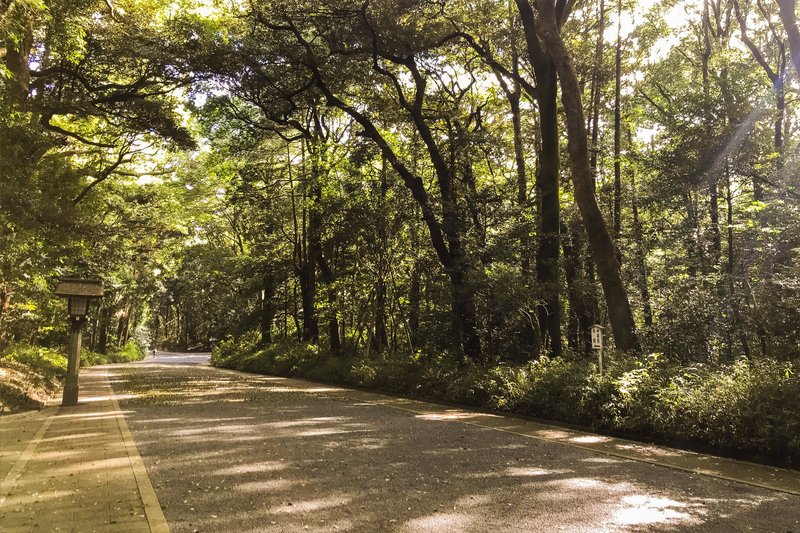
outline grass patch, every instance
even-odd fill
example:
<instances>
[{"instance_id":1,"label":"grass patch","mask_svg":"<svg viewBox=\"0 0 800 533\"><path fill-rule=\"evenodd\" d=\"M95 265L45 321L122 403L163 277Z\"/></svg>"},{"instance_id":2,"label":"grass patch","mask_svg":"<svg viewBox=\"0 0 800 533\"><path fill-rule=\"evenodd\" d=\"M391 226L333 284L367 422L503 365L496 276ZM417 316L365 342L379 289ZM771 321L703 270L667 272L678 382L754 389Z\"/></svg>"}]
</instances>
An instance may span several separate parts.
<instances>
[{"instance_id":1,"label":"grass patch","mask_svg":"<svg viewBox=\"0 0 800 533\"><path fill-rule=\"evenodd\" d=\"M0 414L18 411L22 409L41 408L52 395L59 390L67 369L67 354L49 348L27 345L14 345L0 355ZM90 366L113 363L126 363L144 358L144 351L135 341L129 341L126 345L110 352L106 355L83 349L81 353L81 366Z\"/></svg>"}]
</instances>

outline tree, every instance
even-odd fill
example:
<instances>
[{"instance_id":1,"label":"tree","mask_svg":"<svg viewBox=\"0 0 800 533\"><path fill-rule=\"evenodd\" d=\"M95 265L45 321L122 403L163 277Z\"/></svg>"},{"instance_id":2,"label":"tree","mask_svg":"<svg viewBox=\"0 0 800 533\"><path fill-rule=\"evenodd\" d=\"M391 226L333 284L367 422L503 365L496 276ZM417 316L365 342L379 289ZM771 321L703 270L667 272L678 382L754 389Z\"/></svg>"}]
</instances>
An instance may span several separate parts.
<instances>
[{"instance_id":1,"label":"tree","mask_svg":"<svg viewBox=\"0 0 800 533\"><path fill-rule=\"evenodd\" d=\"M594 196L593 177L590 162L581 92L571 57L560 34L560 27L569 5L547 1L538 5L539 17L538 21L531 16L531 4L526 0L517 0L518 9L530 15L522 17L523 24L532 29L541 39L548 57L557 71L562 92L562 103L566 116L566 127L575 198L583 219L600 279L606 298L611 325L617 347L623 350L637 349L639 344L626 289L622 281L619 264L607 226Z\"/></svg>"}]
</instances>

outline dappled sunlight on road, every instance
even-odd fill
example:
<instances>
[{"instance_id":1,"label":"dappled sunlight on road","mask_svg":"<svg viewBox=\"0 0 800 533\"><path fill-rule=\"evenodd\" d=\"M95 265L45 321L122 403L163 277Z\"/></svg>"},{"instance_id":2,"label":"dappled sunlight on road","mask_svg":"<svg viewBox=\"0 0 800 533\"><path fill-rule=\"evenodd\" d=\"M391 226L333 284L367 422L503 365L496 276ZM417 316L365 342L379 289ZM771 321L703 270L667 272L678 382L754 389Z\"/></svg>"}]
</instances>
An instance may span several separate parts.
<instances>
[{"instance_id":1,"label":"dappled sunlight on road","mask_svg":"<svg viewBox=\"0 0 800 533\"><path fill-rule=\"evenodd\" d=\"M416 415L416 417L422 420L439 421L467 421L484 418L485 417L490 417L501 418L495 415L491 415L471 413L455 409L451 409L440 413L429 413Z\"/></svg>"},{"instance_id":2,"label":"dappled sunlight on road","mask_svg":"<svg viewBox=\"0 0 800 533\"><path fill-rule=\"evenodd\" d=\"M263 480L246 482L238 484L234 487L234 490L242 492L262 493L267 492L274 492L288 489L290 485L292 485L297 482L284 479L270 479L268 480Z\"/></svg>"},{"instance_id":3,"label":"dappled sunlight on road","mask_svg":"<svg viewBox=\"0 0 800 533\"><path fill-rule=\"evenodd\" d=\"M240 475L264 472L274 472L285 469L287 465L283 462L277 461L264 461L266 462L261 462L246 464L241 464L232 466L215 471L213 474L223 476L229 476Z\"/></svg>"},{"instance_id":4,"label":"dappled sunlight on road","mask_svg":"<svg viewBox=\"0 0 800 533\"><path fill-rule=\"evenodd\" d=\"M503 473L508 476L523 476L521 477L535 476L556 475L569 473L569 470L560 470L537 468L508 467Z\"/></svg>"},{"instance_id":5,"label":"dappled sunlight on road","mask_svg":"<svg viewBox=\"0 0 800 533\"><path fill-rule=\"evenodd\" d=\"M280 514L290 514L295 513L300 514L308 512L317 511L348 505L352 500L351 498L335 497L326 498L304 501L293 502L275 507L270 512Z\"/></svg>"},{"instance_id":6,"label":"dappled sunlight on road","mask_svg":"<svg viewBox=\"0 0 800 533\"><path fill-rule=\"evenodd\" d=\"M610 438L596 435L583 435L585 436L571 437L568 441L579 444L591 444L603 442L607 442L611 440Z\"/></svg>"},{"instance_id":7,"label":"dappled sunlight on road","mask_svg":"<svg viewBox=\"0 0 800 533\"><path fill-rule=\"evenodd\" d=\"M572 435L565 431L554 429L544 429L533 432L533 435L541 438L554 440L567 439Z\"/></svg>"},{"instance_id":8,"label":"dappled sunlight on road","mask_svg":"<svg viewBox=\"0 0 800 533\"><path fill-rule=\"evenodd\" d=\"M42 438L40 442L45 443L62 441L73 442L75 441L92 442L98 437L104 434L100 432L77 432L57 436Z\"/></svg>"},{"instance_id":9,"label":"dappled sunlight on road","mask_svg":"<svg viewBox=\"0 0 800 533\"><path fill-rule=\"evenodd\" d=\"M689 503L676 501L668 498L656 498L637 495L624 497L621 502L622 506L614 512L614 523L621 526L663 524L670 524L675 525L679 523L685 525L702 523L701 518L705 513L701 503Z\"/></svg>"},{"instance_id":10,"label":"dappled sunlight on road","mask_svg":"<svg viewBox=\"0 0 800 533\"><path fill-rule=\"evenodd\" d=\"M113 413L104 412L98 413L71 412L67 411L63 411L57 416L62 419L73 419L77 421L90 419L97 420L116 420L117 416ZM129 414L133 411L127 411L123 414Z\"/></svg>"},{"instance_id":11,"label":"dappled sunlight on road","mask_svg":"<svg viewBox=\"0 0 800 533\"><path fill-rule=\"evenodd\" d=\"M311 385L299 389L272 378L242 376L200 367L168 370L153 365L118 369L114 387L128 395L121 403L173 531L325 530L370 531L498 531L509 530L624 531L667 530L700 526L719 530L760 517L770 505L783 505L791 495L764 492L721 481L593 453L582 447L608 443L608 439L555 428L537 430L539 435L580 445L569 447L519 436L524 423L450 407L429 406L421 415L412 411L415 401L400 399L367 400L365 393ZM713 488L716 516L706 512ZM494 423L505 431L496 431L489 426Z\"/></svg>"},{"instance_id":12,"label":"dappled sunlight on road","mask_svg":"<svg viewBox=\"0 0 800 533\"><path fill-rule=\"evenodd\" d=\"M622 460L614 458L601 456L597 456L595 457L588 457L580 460L585 463L610 464L618 464L623 462Z\"/></svg>"},{"instance_id":13,"label":"dappled sunlight on road","mask_svg":"<svg viewBox=\"0 0 800 533\"><path fill-rule=\"evenodd\" d=\"M402 531L407 531L411 532L418 531L459 531L468 529L470 525L474 521L471 516L467 514L447 513L437 513L412 519L404 523L400 529Z\"/></svg>"},{"instance_id":14,"label":"dappled sunlight on road","mask_svg":"<svg viewBox=\"0 0 800 533\"><path fill-rule=\"evenodd\" d=\"M93 395L88 397L84 395L79 399L79 403L84 404L94 403L99 402L106 402L112 400L112 396L108 395ZM131 399L137 396L133 394L120 394L115 396L118 400Z\"/></svg>"},{"instance_id":15,"label":"dappled sunlight on road","mask_svg":"<svg viewBox=\"0 0 800 533\"><path fill-rule=\"evenodd\" d=\"M73 530L90 531L99 525L125 524L129 531L139 531L146 525L145 510L135 478L131 469L132 460L122 436L119 418L113 410L112 398L107 387L96 377L87 374L82 382L81 398L78 406L62 408L52 415L39 437L30 442L30 450L36 450L18 464L20 470L7 474L0 485L0 531L34 531ZM58 516L53 515L54 510L59 510Z\"/></svg>"}]
</instances>

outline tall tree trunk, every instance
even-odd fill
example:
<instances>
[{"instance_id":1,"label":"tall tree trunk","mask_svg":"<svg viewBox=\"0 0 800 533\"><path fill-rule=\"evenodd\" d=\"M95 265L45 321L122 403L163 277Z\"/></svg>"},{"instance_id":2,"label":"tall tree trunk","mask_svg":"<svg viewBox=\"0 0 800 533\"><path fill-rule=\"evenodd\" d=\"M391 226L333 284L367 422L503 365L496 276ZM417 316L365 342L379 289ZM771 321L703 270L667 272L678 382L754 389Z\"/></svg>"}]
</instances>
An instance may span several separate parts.
<instances>
[{"instance_id":1,"label":"tall tree trunk","mask_svg":"<svg viewBox=\"0 0 800 533\"><path fill-rule=\"evenodd\" d=\"M531 280L531 245L530 202L528 190L528 179L525 158L525 149L522 132L521 105L522 88L518 79L519 73L519 54L516 39L511 38L511 50L512 72L515 77L510 89L501 71L494 70L498 81L505 91L511 109L514 150L515 166L517 177L517 202L520 237L519 245L521 276L524 284L528 286ZM524 353L531 357L536 351L535 346L538 335L534 326L529 320L524 320L520 338ZM514 4L508 3L509 13L510 29L512 36L517 32L516 19L513 14ZM488 330L490 348L494 347L492 331L495 324L495 320L490 320ZM537 154L542 155L541 142L535 142ZM537 160L537 176L540 172L540 156Z\"/></svg>"},{"instance_id":2,"label":"tall tree trunk","mask_svg":"<svg viewBox=\"0 0 800 533\"><path fill-rule=\"evenodd\" d=\"M555 65L560 81L563 108L565 112L570 163L575 199L582 216L606 299L609 317L617 349L624 351L639 349L639 343L627 294L622 278L612 239L597 203L592 185L592 177L580 86L571 59L559 31L554 3L548 0L540 4L541 25L538 32L541 36L550 59ZM530 10L529 0L516 0L518 5L523 4Z\"/></svg>"},{"instance_id":3,"label":"tall tree trunk","mask_svg":"<svg viewBox=\"0 0 800 533\"><path fill-rule=\"evenodd\" d=\"M335 284L336 279L328 261L321 253L318 260L322 279L327 285L328 321L328 337L331 351L335 353L341 353L342 347L340 333L340 327L338 315L338 299Z\"/></svg>"},{"instance_id":4,"label":"tall tree trunk","mask_svg":"<svg viewBox=\"0 0 800 533\"><path fill-rule=\"evenodd\" d=\"M535 16L527 0L515 0L520 14L529 57L538 82L537 103L539 109L540 141L539 164L537 178L537 198L539 206L539 224L540 234L536 260L537 278L543 291L543 305L538 309L540 329L547 334L551 352L555 355L560 355L563 349L561 334L561 306L559 294L560 216L559 183L559 166L560 162L557 107L558 97L558 79L554 62L544 54L536 30Z\"/></svg>"},{"instance_id":5,"label":"tall tree trunk","mask_svg":"<svg viewBox=\"0 0 800 533\"><path fill-rule=\"evenodd\" d=\"M307 207L304 211L304 255L301 268L301 293L303 312L303 340L309 342L319 342L319 328L316 310L316 302L317 282L316 271L321 252L321 188L317 155L313 152L318 147L310 146L308 152L312 160L306 202ZM303 159L305 164L305 141Z\"/></svg>"},{"instance_id":6,"label":"tall tree trunk","mask_svg":"<svg viewBox=\"0 0 800 533\"><path fill-rule=\"evenodd\" d=\"M788 37L791 58L797 72L800 77L800 29L798 29L796 14L796 0L775 0L779 7L780 17Z\"/></svg>"},{"instance_id":7,"label":"tall tree trunk","mask_svg":"<svg viewBox=\"0 0 800 533\"><path fill-rule=\"evenodd\" d=\"M577 223L563 224L564 239L562 239L564 255L564 267L567 284L567 293L570 311L568 326L568 338L569 346L574 350L587 356L591 356L590 327L595 321L596 306L593 292L595 284L593 279L580 275L584 269L583 256L588 255L583 230ZM587 258L586 264L591 263L591 259Z\"/></svg>"},{"instance_id":8,"label":"tall tree trunk","mask_svg":"<svg viewBox=\"0 0 800 533\"><path fill-rule=\"evenodd\" d=\"M23 27L22 36L19 42L9 41L0 43L5 49L5 57L0 56L0 60L4 59L5 65L11 76L10 96L14 102L24 105L28 97L30 86L31 77L29 65L30 54L34 41L33 20L31 15L27 15L21 23Z\"/></svg>"},{"instance_id":9,"label":"tall tree trunk","mask_svg":"<svg viewBox=\"0 0 800 533\"><path fill-rule=\"evenodd\" d=\"M783 150L784 141L783 134L786 112L785 89L786 72L785 67L785 59L781 59L784 63L779 68L779 73L774 85L776 93L776 115L774 127L774 146L775 150L778 155L776 165L778 176L784 165ZM754 201L764 201L764 194L762 185L758 179L753 178Z\"/></svg>"},{"instance_id":10,"label":"tall tree trunk","mask_svg":"<svg viewBox=\"0 0 800 533\"><path fill-rule=\"evenodd\" d=\"M409 331L411 345L416 348L420 346L419 326L420 322L421 286L421 271L419 259L415 259L412 269L411 276L411 280L409 294Z\"/></svg>"},{"instance_id":11,"label":"tall tree trunk","mask_svg":"<svg viewBox=\"0 0 800 533\"><path fill-rule=\"evenodd\" d=\"M469 281L468 273L470 268L464 247L462 224L460 218L454 180L450 170L444 170L447 166L435 149L432 135L422 117L418 116L415 121L423 139L429 147L429 152L437 172L442 204L442 230L448 243L449 259L445 269L451 283L452 304L454 323L454 335L457 345L461 346L468 359L477 360L481 358L481 345L478 333L478 322L474 298L474 290Z\"/></svg>"},{"instance_id":12,"label":"tall tree trunk","mask_svg":"<svg viewBox=\"0 0 800 533\"><path fill-rule=\"evenodd\" d=\"M598 33L595 51L591 90L591 105L592 109L591 118L591 145L590 166L593 172L593 188L598 177L597 169L598 167L599 145L599 120L602 86L603 59L605 18L605 0L600 0L599 6L598 29Z\"/></svg>"},{"instance_id":13,"label":"tall tree trunk","mask_svg":"<svg viewBox=\"0 0 800 533\"><path fill-rule=\"evenodd\" d=\"M638 193L635 180L635 176L631 173L631 184L632 206L634 237L636 245L636 260L638 269L640 292L642 303L645 326L649 327L653 325L653 318L649 288L648 283L648 275L646 263L646 250L639 217L638 198ZM629 128L628 133L630 138L631 133Z\"/></svg>"},{"instance_id":14,"label":"tall tree trunk","mask_svg":"<svg viewBox=\"0 0 800 533\"><path fill-rule=\"evenodd\" d=\"M735 262L732 203L732 192L729 162L725 161L725 168L726 199L727 209L727 270L729 298L729 304L732 309L732 322L729 328L738 332L739 339L744 355L749 358L751 355L751 351L745 330L742 326L742 319L739 307L735 293ZM732 359L732 343L729 339L728 346L728 358Z\"/></svg>"},{"instance_id":15,"label":"tall tree trunk","mask_svg":"<svg viewBox=\"0 0 800 533\"><path fill-rule=\"evenodd\" d=\"M712 251L713 255L712 262L714 266L719 265L721 258L722 250L721 235L719 219L719 196L718 185L716 175L713 175L709 190L709 210L711 226L712 240Z\"/></svg>"},{"instance_id":16,"label":"tall tree trunk","mask_svg":"<svg viewBox=\"0 0 800 533\"><path fill-rule=\"evenodd\" d=\"M375 317L374 326L374 343L373 347L374 351L379 352L388 346L388 336L386 324L386 286L383 279L379 277L376 287Z\"/></svg>"},{"instance_id":17,"label":"tall tree trunk","mask_svg":"<svg viewBox=\"0 0 800 533\"><path fill-rule=\"evenodd\" d=\"M260 296L260 318L259 322L262 345L267 346L272 343L272 327L276 310L274 303L276 295L274 275L270 274L265 274L262 279L262 289L259 294Z\"/></svg>"},{"instance_id":18,"label":"tall tree trunk","mask_svg":"<svg viewBox=\"0 0 800 533\"><path fill-rule=\"evenodd\" d=\"M515 164L517 175L517 206L520 211L520 255L522 276L526 281L530 274L530 229L527 219L527 211L529 206L527 172L525 162L521 123L520 96L519 87L515 86L515 91L509 94L509 103L511 108L514 143Z\"/></svg>"},{"instance_id":19,"label":"tall tree trunk","mask_svg":"<svg viewBox=\"0 0 800 533\"><path fill-rule=\"evenodd\" d=\"M386 321L386 274L389 268L388 251L388 223L386 215L387 210L386 199L389 187L387 175L387 166L385 155L382 159L379 192L377 229L380 246L375 287L374 340L374 349L377 353L388 346L388 335Z\"/></svg>"},{"instance_id":20,"label":"tall tree trunk","mask_svg":"<svg viewBox=\"0 0 800 533\"><path fill-rule=\"evenodd\" d=\"M622 187L621 172L621 51L622 47L621 40L621 33L622 1L618 0L617 11L617 35L615 55L615 90L614 113L614 191L613 214L613 236L615 241L619 241L621 234Z\"/></svg>"},{"instance_id":21,"label":"tall tree trunk","mask_svg":"<svg viewBox=\"0 0 800 533\"><path fill-rule=\"evenodd\" d=\"M108 354L108 341L111 313L111 309L106 306L102 306L100 312L99 334L98 339L98 352L104 355Z\"/></svg>"},{"instance_id":22,"label":"tall tree trunk","mask_svg":"<svg viewBox=\"0 0 800 533\"><path fill-rule=\"evenodd\" d=\"M536 259L537 277L542 288L544 304L540 309L539 318L542 330L547 332L550 350L555 357L562 354L560 287L559 271L560 237L559 161L557 101L557 78L552 62L547 68L547 76L537 76L539 83L539 95L537 99L539 107L541 139L540 168L537 179L540 225L540 236Z\"/></svg>"},{"instance_id":23,"label":"tall tree trunk","mask_svg":"<svg viewBox=\"0 0 800 533\"><path fill-rule=\"evenodd\" d=\"M685 235L686 239L687 255L687 271L690 277L696 277L698 267L704 263L702 252L698 239L699 227L698 217L693 194L687 191L682 194L686 212L687 230Z\"/></svg>"},{"instance_id":24,"label":"tall tree trunk","mask_svg":"<svg viewBox=\"0 0 800 533\"><path fill-rule=\"evenodd\" d=\"M337 308L338 306L338 300L336 291L332 282L329 286L327 293L327 299L329 311L330 314L328 320L328 335L331 352L339 354L342 350L342 346L340 334L340 327Z\"/></svg>"}]
</instances>

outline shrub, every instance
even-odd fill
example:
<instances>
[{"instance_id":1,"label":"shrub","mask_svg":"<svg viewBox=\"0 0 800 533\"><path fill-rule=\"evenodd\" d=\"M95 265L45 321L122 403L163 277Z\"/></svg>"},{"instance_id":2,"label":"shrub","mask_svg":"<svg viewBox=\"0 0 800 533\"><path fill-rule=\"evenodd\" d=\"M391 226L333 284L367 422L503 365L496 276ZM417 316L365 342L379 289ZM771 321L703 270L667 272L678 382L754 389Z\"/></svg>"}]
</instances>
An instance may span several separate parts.
<instances>
[{"instance_id":1,"label":"shrub","mask_svg":"<svg viewBox=\"0 0 800 533\"><path fill-rule=\"evenodd\" d=\"M67 368L67 357L63 354L59 352L48 348L25 345L15 345L6 351L0 358L3 361L12 361L25 365L29 367L38 374L48 377L62 378L66 372Z\"/></svg>"},{"instance_id":2,"label":"shrub","mask_svg":"<svg viewBox=\"0 0 800 533\"><path fill-rule=\"evenodd\" d=\"M570 422L582 422L579 409L585 378L591 371L591 364L585 361L573 361L562 358L551 358L543 356L528 365L529 383L520 400L520 412L528 415Z\"/></svg>"},{"instance_id":3,"label":"shrub","mask_svg":"<svg viewBox=\"0 0 800 533\"><path fill-rule=\"evenodd\" d=\"M145 355L145 350L138 340L130 339L123 347L113 350L110 354L110 362L115 363L121 363L137 361L143 359Z\"/></svg>"},{"instance_id":4,"label":"shrub","mask_svg":"<svg viewBox=\"0 0 800 533\"><path fill-rule=\"evenodd\" d=\"M252 331L235 338L231 336L216 343L212 348L212 352L211 361L212 365L224 368L238 368L242 360L256 352L260 343L260 336L257 331Z\"/></svg>"},{"instance_id":5,"label":"shrub","mask_svg":"<svg viewBox=\"0 0 800 533\"><path fill-rule=\"evenodd\" d=\"M21 408L41 408L46 402L48 397L58 390L59 382L66 372L67 364L67 357L53 350L26 345L14 345L0 355L0 413L7 411L14 411Z\"/></svg>"}]
</instances>

